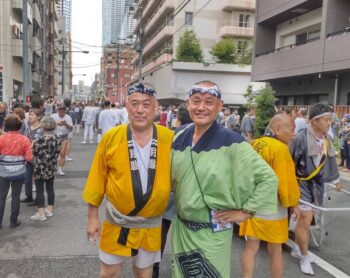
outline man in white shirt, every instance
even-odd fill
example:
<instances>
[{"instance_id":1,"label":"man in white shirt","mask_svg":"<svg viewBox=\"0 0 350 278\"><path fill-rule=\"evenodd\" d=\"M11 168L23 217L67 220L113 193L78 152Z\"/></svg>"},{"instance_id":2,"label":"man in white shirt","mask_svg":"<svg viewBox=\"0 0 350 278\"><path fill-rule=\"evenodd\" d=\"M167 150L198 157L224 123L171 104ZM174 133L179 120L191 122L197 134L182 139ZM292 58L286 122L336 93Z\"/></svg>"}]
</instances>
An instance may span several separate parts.
<instances>
[{"instance_id":1,"label":"man in white shirt","mask_svg":"<svg viewBox=\"0 0 350 278\"><path fill-rule=\"evenodd\" d=\"M84 140L80 143L82 144L86 144L87 142L88 137L91 145L93 143L93 139L94 131L93 132L94 125L96 118L97 108L93 106L89 105L90 106L86 106L83 113L82 120L84 123Z\"/></svg>"},{"instance_id":2,"label":"man in white shirt","mask_svg":"<svg viewBox=\"0 0 350 278\"><path fill-rule=\"evenodd\" d=\"M57 125L55 130L55 134L56 134L60 137L61 141L61 146L60 157L58 163L58 167L57 174L62 176L66 174L62 171L62 169L65 163L65 160L67 152L68 140L68 136L69 132L71 132L73 128L73 123L71 118L68 114L64 113L66 112L66 108L63 104L62 105L58 107L58 109L57 113L51 115L51 116L55 121Z\"/></svg>"},{"instance_id":3,"label":"man in white shirt","mask_svg":"<svg viewBox=\"0 0 350 278\"><path fill-rule=\"evenodd\" d=\"M100 113L98 123L98 128L102 130L102 136L111 128L116 126L121 123L120 122L119 116L116 110L112 110L110 101L106 100L104 103L105 107L105 109Z\"/></svg>"}]
</instances>

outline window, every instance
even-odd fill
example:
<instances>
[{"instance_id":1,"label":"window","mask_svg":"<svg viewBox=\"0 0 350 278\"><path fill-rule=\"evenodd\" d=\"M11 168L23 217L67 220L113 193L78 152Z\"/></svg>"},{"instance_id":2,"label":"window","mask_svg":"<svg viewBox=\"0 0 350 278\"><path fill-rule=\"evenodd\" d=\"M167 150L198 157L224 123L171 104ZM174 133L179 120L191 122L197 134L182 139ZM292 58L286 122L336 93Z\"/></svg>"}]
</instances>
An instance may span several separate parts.
<instances>
[{"instance_id":1,"label":"window","mask_svg":"<svg viewBox=\"0 0 350 278\"><path fill-rule=\"evenodd\" d=\"M320 29L318 29L316 30L310 31L308 34L308 38L309 42L311 40L315 40L320 38Z\"/></svg>"},{"instance_id":2,"label":"window","mask_svg":"<svg viewBox=\"0 0 350 278\"><path fill-rule=\"evenodd\" d=\"M306 33L297 34L296 37L296 45L302 45L307 43L307 33L305 32Z\"/></svg>"},{"instance_id":3,"label":"window","mask_svg":"<svg viewBox=\"0 0 350 278\"><path fill-rule=\"evenodd\" d=\"M239 17L239 27L249 27L249 23L250 15L248 14L240 14Z\"/></svg>"},{"instance_id":4,"label":"window","mask_svg":"<svg viewBox=\"0 0 350 278\"><path fill-rule=\"evenodd\" d=\"M193 25L193 12L186 12L185 15L185 25Z\"/></svg>"}]
</instances>

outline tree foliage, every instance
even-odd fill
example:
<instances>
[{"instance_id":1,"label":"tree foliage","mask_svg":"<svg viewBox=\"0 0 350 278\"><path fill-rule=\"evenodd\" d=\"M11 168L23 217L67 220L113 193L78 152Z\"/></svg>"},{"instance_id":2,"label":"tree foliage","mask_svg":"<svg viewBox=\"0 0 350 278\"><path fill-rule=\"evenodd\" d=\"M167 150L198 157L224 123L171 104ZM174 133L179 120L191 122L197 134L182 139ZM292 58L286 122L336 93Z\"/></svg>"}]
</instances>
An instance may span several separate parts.
<instances>
[{"instance_id":1,"label":"tree foliage","mask_svg":"<svg viewBox=\"0 0 350 278\"><path fill-rule=\"evenodd\" d=\"M263 135L268 124L271 118L274 116L275 112L274 106L277 99L275 96L275 92L273 91L272 87L268 85L264 88L260 90L258 95L255 99L256 107L256 116L254 126L255 134L256 138Z\"/></svg>"},{"instance_id":2,"label":"tree foliage","mask_svg":"<svg viewBox=\"0 0 350 278\"><path fill-rule=\"evenodd\" d=\"M225 38L221 40L217 43L217 44L213 46L210 52L210 53L218 63L229 64L235 64L236 62L236 56L237 50L233 40L229 38Z\"/></svg>"},{"instance_id":3,"label":"tree foliage","mask_svg":"<svg viewBox=\"0 0 350 278\"><path fill-rule=\"evenodd\" d=\"M247 102L244 106L246 109L252 108L254 107L254 103L256 95L254 95L252 87L252 85L248 85L246 92L244 95L245 98Z\"/></svg>"},{"instance_id":4,"label":"tree foliage","mask_svg":"<svg viewBox=\"0 0 350 278\"><path fill-rule=\"evenodd\" d=\"M187 30L179 40L179 41L176 52L176 60L180 62L196 62L198 63L203 62L203 51L202 51L200 43L193 30Z\"/></svg>"}]
</instances>

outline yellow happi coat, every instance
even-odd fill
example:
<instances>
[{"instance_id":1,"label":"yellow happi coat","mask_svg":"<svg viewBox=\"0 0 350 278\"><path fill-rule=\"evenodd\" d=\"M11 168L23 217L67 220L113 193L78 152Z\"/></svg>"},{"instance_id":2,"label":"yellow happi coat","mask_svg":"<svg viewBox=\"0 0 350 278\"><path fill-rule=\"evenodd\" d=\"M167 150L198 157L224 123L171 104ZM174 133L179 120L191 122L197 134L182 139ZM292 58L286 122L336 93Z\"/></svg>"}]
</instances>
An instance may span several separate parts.
<instances>
[{"instance_id":1,"label":"yellow happi coat","mask_svg":"<svg viewBox=\"0 0 350 278\"><path fill-rule=\"evenodd\" d=\"M253 217L240 224L240 235L243 236L253 237L267 242L276 243L284 243L288 241L288 213L287 208L293 206L298 206L300 195L299 187L295 173L295 167L287 145L272 137L265 136L252 142L252 146L271 167L278 178L278 195L279 203L277 213L273 214L259 214L259 212Z\"/></svg>"},{"instance_id":2,"label":"yellow happi coat","mask_svg":"<svg viewBox=\"0 0 350 278\"><path fill-rule=\"evenodd\" d=\"M83 194L84 201L98 208L105 197L109 200L118 211L125 215L129 213L135 208L135 204L131 174L128 145L127 140L127 125L123 125L111 129L104 135L97 148L87 181ZM107 253L124 256L132 256L137 249L141 248L148 251L159 251L161 243L161 226L153 228L133 228L127 229L111 224L105 220L102 227L100 242L100 249ZM158 146L157 144L157 157L156 170L153 190L147 203L137 215L145 218L158 216L162 215L167 206L171 188L170 181L170 154L173 132L166 128L156 125ZM119 244L121 238L123 238L124 244Z\"/></svg>"}]
</instances>

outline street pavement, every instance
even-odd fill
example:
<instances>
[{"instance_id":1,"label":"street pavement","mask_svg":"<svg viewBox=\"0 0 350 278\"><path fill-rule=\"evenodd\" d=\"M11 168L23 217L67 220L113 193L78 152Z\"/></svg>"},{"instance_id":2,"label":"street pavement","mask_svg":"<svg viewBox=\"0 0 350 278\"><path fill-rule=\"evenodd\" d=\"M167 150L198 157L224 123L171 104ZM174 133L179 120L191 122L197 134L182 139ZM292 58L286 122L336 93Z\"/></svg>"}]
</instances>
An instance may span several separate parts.
<instances>
[{"instance_id":1,"label":"street pavement","mask_svg":"<svg viewBox=\"0 0 350 278\"><path fill-rule=\"evenodd\" d=\"M30 216L35 212L34 208L21 203L21 211L20 218L22 225L15 229L9 229L9 213L10 209L8 200L3 222L4 228L0 230L0 278L15 278L19 277L30 278L98 277L99 263L97 255L98 251L96 246L92 246L86 239L86 231L87 207L82 200L81 196L94 152L97 144L79 145L82 138L78 136L73 139L73 145L71 157L75 160L67 163L64 169L66 176L56 178L55 183L56 198L54 216L43 223L34 222L30 220ZM349 254L350 246L349 231L350 213L342 213L332 220L332 226L328 227L328 234L324 246L319 249L312 246L311 251L350 276ZM233 239L231 265L231 277L241 277L240 259L244 246L244 240L235 235ZM299 271L298 261L289 255L290 251L288 247L285 247L284 256L285 268L284 277L291 278L305 277ZM267 247L263 245L256 259L256 268L255 277L262 278L269 277ZM170 235L161 266L161 277L171 277L171 258ZM333 196L330 205L345 206L349 203L350 196L344 196L338 193ZM315 276L323 278L334 277L341 278L331 274L318 266L314 266ZM131 263L126 263L123 277L132 277ZM350 190L350 174L342 174L346 187Z\"/></svg>"}]
</instances>

